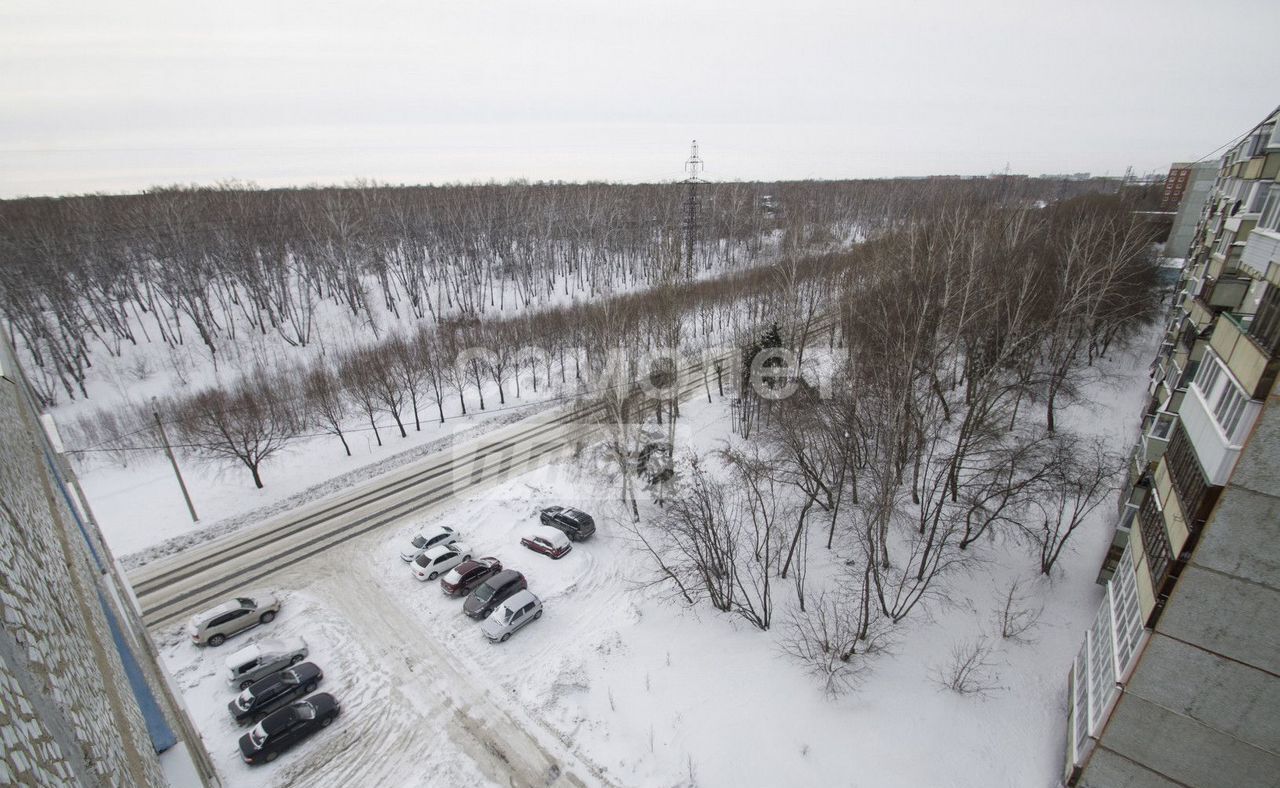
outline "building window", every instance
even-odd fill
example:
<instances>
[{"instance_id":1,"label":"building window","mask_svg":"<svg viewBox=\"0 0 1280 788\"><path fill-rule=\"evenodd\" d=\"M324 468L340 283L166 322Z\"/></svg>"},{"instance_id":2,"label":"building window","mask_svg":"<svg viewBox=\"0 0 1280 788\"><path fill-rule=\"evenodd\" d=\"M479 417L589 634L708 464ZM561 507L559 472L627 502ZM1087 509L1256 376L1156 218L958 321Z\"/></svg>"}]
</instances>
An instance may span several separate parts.
<instances>
[{"instance_id":1,"label":"building window","mask_svg":"<svg viewBox=\"0 0 1280 788\"><path fill-rule=\"evenodd\" d=\"M1261 212L1258 227L1274 231L1280 229L1280 184L1271 183L1268 188L1266 197Z\"/></svg>"},{"instance_id":2,"label":"building window","mask_svg":"<svg viewBox=\"0 0 1280 788\"><path fill-rule=\"evenodd\" d=\"M1275 121L1262 125L1259 130L1251 137L1249 147L1249 157L1263 155L1275 129Z\"/></svg>"},{"instance_id":3,"label":"building window","mask_svg":"<svg viewBox=\"0 0 1280 788\"><path fill-rule=\"evenodd\" d=\"M1143 630L1143 624L1135 574L1131 556L1132 540L1128 541L1108 587L1108 596L1111 602L1114 631L1113 639L1115 644L1117 676L1122 677L1134 658Z\"/></svg>"},{"instance_id":4,"label":"building window","mask_svg":"<svg viewBox=\"0 0 1280 788\"><path fill-rule=\"evenodd\" d=\"M1212 411L1214 419L1230 443L1243 413L1244 407L1250 399L1247 393L1241 389L1229 375L1223 375L1223 365L1216 355L1210 352L1203 359L1194 381L1208 409Z\"/></svg>"},{"instance_id":5,"label":"building window","mask_svg":"<svg viewBox=\"0 0 1280 788\"><path fill-rule=\"evenodd\" d=\"M1275 184L1264 182L1258 182L1253 186L1246 210L1247 213L1257 213L1261 210L1269 194L1271 187Z\"/></svg>"},{"instance_id":6,"label":"building window","mask_svg":"<svg viewBox=\"0 0 1280 788\"><path fill-rule=\"evenodd\" d=\"M1229 383L1225 388L1214 410L1214 417L1223 431L1228 443L1232 443L1232 437L1238 424L1248 397L1234 385Z\"/></svg>"},{"instance_id":7,"label":"building window","mask_svg":"<svg viewBox=\"0 0 1280 788\"><path fill-rule=\"evenodd\" d=\"M1221 365L1211 361L1210 357L1206 356L1199 367L1195 378L1193 382L1207 402L1211 401L1216 385L1221 376Z\"/></svg>"},{"instance_id":8,"label":"building window","mask_svg":"<svg viewBox=\"0 0 1280 788\"><path fill-rule=\"evenodd\" d=\"M1269 284L1265 288L1255 315L1249 326L1248 334L1266 350L1269 356L1275 356L1280 350L1280 288Z\"/></svg>"}]
</instances>

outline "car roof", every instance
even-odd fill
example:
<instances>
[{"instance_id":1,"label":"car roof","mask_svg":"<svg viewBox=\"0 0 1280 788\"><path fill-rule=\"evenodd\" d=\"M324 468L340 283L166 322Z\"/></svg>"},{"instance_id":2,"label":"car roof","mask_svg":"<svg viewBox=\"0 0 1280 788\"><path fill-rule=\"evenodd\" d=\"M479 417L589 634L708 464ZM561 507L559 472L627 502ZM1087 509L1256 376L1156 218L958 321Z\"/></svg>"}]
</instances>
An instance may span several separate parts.
<instances>
[{"instance_id":1,"label":"car roof","mask_svg":"<svg viewBox=\"0 0 1280 788\"><path fill-rule=\"evenodd\" d=\"M446 552L458 552L452 548L450 544L437 544L424 551L424 555L430 558L435 558Z\"/></svg>"},{"instance_id":2,"label":"car roof","mask_svg":"<svg viewBox=\"0 0 1280 788\"><path fill-rule=\"evenodd\" d=\"M502 606L512 610L522 607L532 601L538 601L538 598L530 590L522 589L503 601Z\"/></svg>"},{"instance_id":3,"label":"car roof","mask_svg":"<svg viewBox=\"0 0 1280 788\"><path fill-rule=\"evenodd\" d=\"M452 535L456 532L452 527L441 525L434 525L429 527L425 527L419 530L418 534L427 538L431 538L439 535L443 533Z\"/></svg>"},{"instance_id":4,"label":"car roof","mask_svg":"<svg viewBox=\"0 0 1280 788\"><path fill-rule=\"evenodd\" d=\"M496 587L513 581L521 577L521 573L513 569L505 569L485 581L485 584Z\"/></svg>"},{"instance_id":5,"label":"car roof","mask_svg":"<svg viewBox=\"0 0 1280 788\"><path fill-rule=\"evenodd\" d=\"M540 537L556 545L568 544L568 538L563 532L556 528L549 526L535 525L530 528L529 535Z\"/></svg>"},{"instance_id":6,"label":"car roof","mask_svg":"<svg viewBox=\"0 0 1280 788\"><path fill-rule=\"evenodd\" d=\"M264 639L244 647L227 658L227 663L237 665L266 653L282 653L307 646L301 637L289 637L287 638L272 638Z\"/></svg>"},{"instance_id":7,"label":"car roof","mask_svg":"<svg viewBox=\"0 0 1280 788\"><path fill-rule=\"evenodd\" d=\"M235 600L231 600L201 612L195 618L202 621L220 615L237 610L241 609L241 605Z\"/></svg>"}]
</instances>

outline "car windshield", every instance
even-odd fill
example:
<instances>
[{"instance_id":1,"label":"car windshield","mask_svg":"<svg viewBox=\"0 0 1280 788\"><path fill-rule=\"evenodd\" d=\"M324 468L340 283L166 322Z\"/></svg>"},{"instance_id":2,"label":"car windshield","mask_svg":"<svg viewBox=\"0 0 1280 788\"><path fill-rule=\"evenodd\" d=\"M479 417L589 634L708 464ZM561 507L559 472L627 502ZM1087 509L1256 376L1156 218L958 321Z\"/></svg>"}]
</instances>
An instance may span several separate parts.
<instances>
[{"instance_id":1,"label":"car windshield","mask_svg":"<svg viewBox=\"0 0 1280 788\"><path fill-rule=\"evenodd\" d=\"M475 597L480 601L487 601L492 597L495 592L495 588L489 584L484 584L475 591Z\"/></svg>"},{"instance_id":2,"label":"car windshield","mask_svg":"<svg viewBox=\"0 0 1280 788\"><path fill-rule=\"evenodd\" d=\"M514 611L509 608L503 608L502 619L504 623L509 623L512 619L514 615Z\"/></svg>"},{"instance_id":3,"label":"car windshield","mask_svg":"<svg viewBox=\"0 0 1280 788\"><path fill-rule=\"evenodd\" d=\"M250 689L246 689L237 696L237 701L242 708L246 708L252 704L254 697Z\"/></svg>"},{"instance_id":4,"label":"car windshield","mask_svg":"<svg viewBox=\"0 0 1280 788\"><path fill-rule=\"evenodd\" d=\"M250 740L256 748L261 748L266 741L267 735L262 723L260 723L252 729L249 734Z\"/></svg>"},{"instance_id":5,"label":"car windshield","mask_svg":"<svg viewBox=\"0 0 1280 788\"><path fill-rule=\"evenodd\" d=\"M412 542L413 548L421 549L427 546L427 539L423 535L419 534L413 538Z\"/></svg>"},{"instance_id":6,"label":"car windshield","mask_svg":"<svg viewBox=\"0 0 1280 788\"><path fill-rule=\"evenodd\" d=\"M236 602L243 608L252 608L256 606L253 600L248 598L237 598Z\"/></svg>"},{"instance_id":7,"label":"car windshield","mask_svg":"<svg viewBox=\"0 0 1280 788\"><path fill-rule=\"evenodd\" d=\"M431 559L428 555L424 554L418 556L415 560L416 563L421 566L426 566L430 563Z\"/></svg>"},{"instance_id":8,"label":"car windshield","mask_svg":"<svg viewBox=\"0 0 1280 788\"><path fill-rule=\"evenodd\" d=\"M316 712L315 708L312 704L303 702L295 706L295 710L296 716L300 719L310 720L316 718Z\"/></svg>"}]
</instances>

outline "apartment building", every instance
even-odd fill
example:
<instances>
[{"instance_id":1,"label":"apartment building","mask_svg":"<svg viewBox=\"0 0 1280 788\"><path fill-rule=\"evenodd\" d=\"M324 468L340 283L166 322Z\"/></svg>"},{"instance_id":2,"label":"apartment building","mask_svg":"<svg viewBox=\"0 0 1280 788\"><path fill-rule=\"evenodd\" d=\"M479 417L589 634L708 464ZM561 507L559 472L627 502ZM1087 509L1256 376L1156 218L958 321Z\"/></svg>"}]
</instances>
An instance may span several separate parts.
<instances>
[{"instance_id":1,"label":"apartment building","mask_svg":"<svg viewBox=\"0 0 1280 788\"><path fill-rule=\"evenodd\" d=\"M1192 171L1190 162L1175 162L1170 168L1165 180L1161 197L1160 211L1175 211L1181 202L1188 184Z\"/></svg>"},{"instance_id":2,"label":"apartment building","mask_svg":"<svg viewBox=\"0 0 1280 788\"><path fill-rule=\"evenodd\" d=\"M1070 671L1065 783L1077 786L1241 786L1274 784L1280 769L1280 385L1280 139L1277 108L1223 155L1170 310L1166 336L1152 365L1151 398L1120 502L1116 535L1098 578L1107 584L1103 604Z\"/></svg>"},{"instance_id":3,"label":"apartment building","mask_svg":"<svg viewBox=\"0 0 1280 788\"><path fill-rule=\"evenodd\" d=\"M98 531L55 435L41 418L29 386L11 351L8 335L0 327L0 623L0 786L102 785L134 786L217 785L217 780L202 743L169 686L128 589Z\"/></svg>"},{"instance_id":4,"label":"apartment building","mask_svg":"<svg viewBox=\"0 0 1280 788\"><path fill-rule=\"evenodd\" d=\"M1217 161L1205 161L1188 165L1189 171L1180 200L1172 210L1176 210L1175 217L1165 247L1165 256L1172 258L1185 258L1203 213L1209 194L1217 177L1219 167Z\"/></svg>"}]
</instances>

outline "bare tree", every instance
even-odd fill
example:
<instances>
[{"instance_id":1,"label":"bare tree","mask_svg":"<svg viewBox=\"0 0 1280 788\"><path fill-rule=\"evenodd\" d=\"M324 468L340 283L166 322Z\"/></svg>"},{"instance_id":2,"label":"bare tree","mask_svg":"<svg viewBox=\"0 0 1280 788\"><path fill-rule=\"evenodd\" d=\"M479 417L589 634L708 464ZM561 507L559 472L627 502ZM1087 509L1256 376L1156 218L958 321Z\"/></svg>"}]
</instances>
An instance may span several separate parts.
<instances>
[{"instance_id":1,"label":"bare tree","mask_svg":"<svg viewBox=\"0 0 1280 788\"><path fill-rule=\"evenodd\" d=\"M1021 580L1015 579L1010 585L1003 597L1002 604L993 611L993 617L1003 639L1026 643L1031 642L1030 633L1039 623L1043 610L1043 605L1033 605L1030 594L1021 589Z\"/></svg>"},{"instance_id":2,"label":"bare tree","mask_svg":"<svg viewBox=\"0 0 1280 788\"><path fill-rule=\"evenodd\" d=\"M244 465L250 472L257 488L263 487L260 471L261 464L285 448L300 431L301 421L286 392L263 384L251 376L243 380L229 391L210 389L186 400L178 412L178 425L183 441L198 453Z\"/></svg>"},{"instance_id":3,"label":"bare tree","mask_svg":"<svg viewBox=\"0 0 1280 788\"><path fill-rule=\"evenodd\" d=\"M1099 438L1083 441L1063 435L1057 444L1057 458L1052 472L1040 486L1040 495L1035 499L1041 515L1039 529L1024 524L1023 529L1037 550L1042 574L1049 574L1070 538L1085 522L1089 516L1116 488L1116 482L1122 467L1121 457L1107 451L1105 442Z\"/></svg>"},{"instance_id":4,"label":"bare tree","mask_svg":"<svg viewBox=\"0 0 1280 788\"><path fill-rule=\"evenodd\" d=\"M996 665L989 640L981 636L966 642L958 642L951 648L949 661L933 666L932 677L937 684L961 695L974 695L984 697L1002 688L998 683L998 677L995 673Z\"/></svg>"},{"instance_id":5,"label":"bare tree","mask_svg":"<svg viewBox=\"0 0 1280 788\"><path fill-rule=\"evenodd\" d=\"M345 390L332 371L321 361L307 371L303 380L302 392L309 416L308 421L323 430L339 438L348 457L352 454L344 433L343 423L349 414L349 405Z\"/></svg>"},{"instance_id":6,"label":"bare tree","mask_svg":"<svg viewBox=\"0 0 1280 788\"><path fill-rule=\"evenodd\" d=\"M887 648L888 634L881 619L872 618L864 598L843 596L822 591L806 612L794 609L788 611L785 636L780 645L784 653L798 661L821 682L825 693L830 697L840 696L857 687L864 679L871 667L869 657Z\"/></svg>"}]
</instances>

